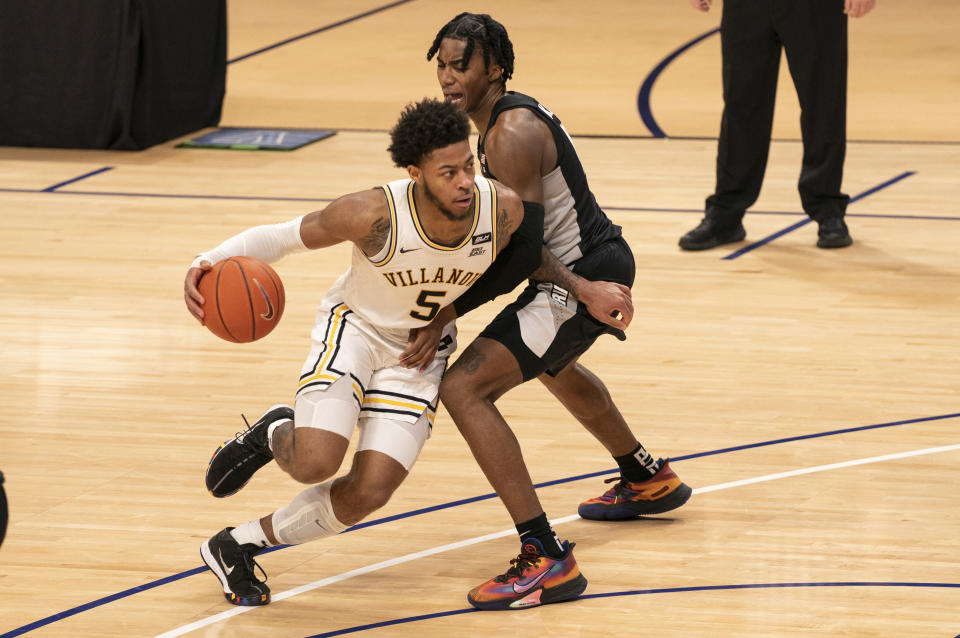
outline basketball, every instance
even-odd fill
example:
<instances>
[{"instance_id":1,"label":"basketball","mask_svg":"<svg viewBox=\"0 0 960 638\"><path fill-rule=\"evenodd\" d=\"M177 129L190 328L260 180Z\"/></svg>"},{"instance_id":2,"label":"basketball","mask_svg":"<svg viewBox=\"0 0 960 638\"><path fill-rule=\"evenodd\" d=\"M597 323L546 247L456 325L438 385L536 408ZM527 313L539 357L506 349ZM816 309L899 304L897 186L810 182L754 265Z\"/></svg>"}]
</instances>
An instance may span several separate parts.
<instances>
[{"instance_id":1,"label":"basketball","mask_svg":"<svg viewBox=\"0 0 960 638\"><path fill-rule=\"evenodd\" d=\"M239 256L225 259L217 263L200 278L198 288L204 299L204 324L212 333L225 340L238 343L248 343L264 337L274 329L282 317L285 303L285 295L282 282L270 265L254 257Z\"/></svg>"}]
</instances>

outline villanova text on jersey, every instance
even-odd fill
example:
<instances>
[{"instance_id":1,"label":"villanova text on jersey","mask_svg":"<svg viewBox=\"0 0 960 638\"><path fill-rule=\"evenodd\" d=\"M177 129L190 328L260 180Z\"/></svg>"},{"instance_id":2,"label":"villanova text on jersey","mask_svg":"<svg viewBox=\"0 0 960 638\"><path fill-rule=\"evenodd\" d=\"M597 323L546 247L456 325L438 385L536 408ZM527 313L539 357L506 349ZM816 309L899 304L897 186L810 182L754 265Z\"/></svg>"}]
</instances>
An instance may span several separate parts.
<instances>
[{"instance_id":1,"label":"villanova text on jersey","mask_svg":"<svg viewBox=\"0 0 960 638\"><path fill-rule=\"evenodd\" d=\"M414 286L423 284L442 283L464 286L468 286L480 277L482 273L467 271L451 267L445 270L443 266L435 267L430 266L417 269L407 269L402 271L386 272L380 274L394 287ZM428 275L428 270L433 273Z\"/></svg>"}]
</instances>

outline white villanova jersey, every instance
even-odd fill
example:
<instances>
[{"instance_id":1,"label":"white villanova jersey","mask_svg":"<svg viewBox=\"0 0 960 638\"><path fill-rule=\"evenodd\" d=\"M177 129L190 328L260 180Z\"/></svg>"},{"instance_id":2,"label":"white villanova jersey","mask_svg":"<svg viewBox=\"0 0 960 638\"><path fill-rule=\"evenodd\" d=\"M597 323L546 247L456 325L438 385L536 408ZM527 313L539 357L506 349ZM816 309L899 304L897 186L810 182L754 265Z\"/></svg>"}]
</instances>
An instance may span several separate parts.
<instances>
[{"instance_id":1,"label":"white villanova jersey","mask_svg":"<svg viewBox=\"0 0 960 638\"><path fill-rule=\"evenodd\" d=\"M380 329L393 330L421 327L433 319L442 307L451 303L474 283L495 259L497 242L496 229L497 194L492 182L477 174L474 189L475 203L472 229L458 246L447 247L435 243L428 238L419 220L413 196L415 182L411 179L397 180L382 186L390 211L391 232L386 245L376 256L368 257L354 244L351 267L334 285L329 294L338 294L350 309Z\"/></svg>"}]
</instances>

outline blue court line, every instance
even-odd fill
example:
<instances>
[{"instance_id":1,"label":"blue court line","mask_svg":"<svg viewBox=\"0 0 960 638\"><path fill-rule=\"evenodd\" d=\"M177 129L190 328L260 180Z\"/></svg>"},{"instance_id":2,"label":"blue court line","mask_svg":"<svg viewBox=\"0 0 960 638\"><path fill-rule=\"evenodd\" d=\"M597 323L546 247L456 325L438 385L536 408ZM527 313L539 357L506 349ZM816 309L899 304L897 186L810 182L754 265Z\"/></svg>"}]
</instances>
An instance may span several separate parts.
<instances>
[{"instance_id":1,"label":"blue court line","mask_svg":"<svg viewBox=\"0 0 960 638\"><path fill-rule=\"evenodd\" d=\"M693 39L671 53L657 64L644 80L639 90L637 100L638 109L641 119L654 138L663 138L667 136L657 123L653 115L650 103L650 99L654 83L669 64L680 55L698 43L719 32L719 28L715 28Z\"/></svg>"},{"instance_id":2,"label":"blue court line","mask_svg":"<svg viewBox=\"0 0 960 638\"><path fill-rule=\"evenodd\" d=\"M355 21L412 1L413 0L399 0L327 25L299 35L291 37L276 43L240 56L228 61L227 64L232 64L252 57L311 36Z\"/></svg>"},{"instance_id":3,"label":"blue court line","mask_svg":"<svg viewBox=\"0 0 960 638\"><path fill-rule=\"evenodd\" d=\"M0 188L0 193L43 194L93 196L192 199L252 201L311 202L330 203L335 198L278 196L256 196L205 194L193 194L126 192L58 190L54 191L31 189ZM940 221L960 221L960 217L920 215L848 213L846 217L889 219L902 219ZM703 208L626 207L622 206L602 206L605 211L684 213L703 215ZM805 214L801 212L789 211L764 211L750 210L751 215L765 215L798 216Z\"/></svg>"},{"instance_id":4,"label":"blue court line","mask_svg":"<svg viewBox=\"0 0 960 638\"><path fill-rule=\"evenodd\" d=\"M796 441L897 426L956 418L960 417L960 412L934 416L916 418L863 426L858 426L735 446L697 453L672 457L673 462ZM0 638L11 638L77 614L135 594L143 592L180 579L207 571L207 566L200 566L168 577L119 592L47 617L0 635ZM358 524L347 529L344 533L367 527L493 498L497 495L492 493L425 508ZM616 468L535 484L539 488L596 477L617 472ZM282 545L264 550L266 553L289 547L289 545Z\"/></svg>"},{"instance_id":5,"label":"blue court line","mask_svg":"<svg viewBox=\"0 0 960 638\"><path fill-rule=\"evenodd\" d=\"M615 597L689 592L784 588L845 587L900 587L923 588L960 588L960 583L904 582L887 582L851 581L846 582L767 583L699 586L622 591L583 595L574 600L585 600ZM408 617L356 626L313 635L307 638L326 638L378 628L480 611L473 608L468 608Z\"/></svg>"},{"instance_id":6,"label":"blue court line","mask_svg":"<svg viewBox=\"0 0 960 638\"><path fill-rule=\"evenodd\" d=\"M319 202L333 202L332 198L287 197L281 196L253 196L231 195L189 194L161 193L89 191L59 191L24 189L0 188L0 192L32 194L47 193L61 195L105 196L124 197L191 199L234 200L265 201Z\"/></svg>"},{"instance_id":7,"label":"blue court line","mask_svg":"<svg viewBox=\"0 0 960 638\"><path fill-rule=\"evenodd\" d=\"M899 145L917 145L950 146L960 145L960 140L916 140L894 139L847 139L846 144L869 144L880 145L884 144ZM571 134L572 137L605 138L617 139L621 138L632 139L655 139L648 135L605 135ZM717 136L669 136L670 140L693 141L718 141ZM772 137L770 141L779 142L793 142L802 143L802 138Z\"/></svg>"},{"instance_id":8,"label":"blue court line","mask_svg":"<svg viewBox=\"0 0 960 638\"><path fill-rule=\"evenodd\" d=\"M479 612L480 609L469 608L426 614L357 626L310 636L307 638L324 638L373 629L409 623L438 618L470 613Z\"/></svg>"},{"instance_id":9,"label":"blue court line","mask_svg":"<svg viewBox=\"0 0 960 638\"><path fill-rule=\"evenodd\" d=\"M756 448L804 440L891 427L956 418L960 418L960 412L928 417L923 417L898 421L839 429L772 440L671 457L671 461L676 462ZM415 510L400 514L361 523L345 531L349 531L393 521L489 499L496 497L495 492ZM537 483L535 487L540 488L573 482L619 472L617 468L605 470Z\"/></svg>"},{"instance_id":10,"label":"blue court line","mask_svg":"<svg viewBox=\"0 0 960 638\"><path fill-rule=\"evenodd\" d=\"M81 181L82 180L90 177L113 169L115 167L107 166L89 172L79 176L43 189L39 192L54 192L58 189L64 186Z\"/></svg>"},{"instance_id":11,"label":"blue court line","mask_svg":"<svg viewBox=\"0 0 960 638\"><path fill-rule=\"evenodd\" d=\"M781 236L789 233L813 221L810 217L807 218L788 227L772 234L756 242L737 250L722 258L724 260L733 260L766 244ZM915 174L915 171L907 171L899 175L864 191L853 197L851 197L848 203L852 204Z\"/></svg>"},{"instance_id":12,"label":"blue court line","mask_svg":"<svg viewBox=\"0 0 960 638\"><path fill-rule=\"evenodd\" d=\"M960 221L960 216L942 216L872 213L848 213L844 217L849 218L899 219L941 221ZM678 208L644 207L602 206L603 211L648 212L677 213L686 213L703 215L703 208ZM750 209L750 215L789 216L797 217L807 215L801 211L763 211Z\"/></svg>"},{"instance_id":13,"label":"blue court line","mask_svg":"<svg viewBox=\"0 0 960 638\"><path fill-rule=\"evenodd\" d=\"M202 566L119 592L64 611L23 626L1 635L0 638L10 638L21 635L60 620L65 619L80 613L144 591L209 570L206 566Z\"/></svg>"},{"instance_id":14,"label":"blue court line","mask_svg":"<svg viewBox=\"0 0 960 638\"><path fill-rule=\"evenodd\" d=\"M724 260L733 260L774 240L806 225L813 221L811 218L808 217L768 236L733 252L722 258Z\"/></svg>"}]
</instances>

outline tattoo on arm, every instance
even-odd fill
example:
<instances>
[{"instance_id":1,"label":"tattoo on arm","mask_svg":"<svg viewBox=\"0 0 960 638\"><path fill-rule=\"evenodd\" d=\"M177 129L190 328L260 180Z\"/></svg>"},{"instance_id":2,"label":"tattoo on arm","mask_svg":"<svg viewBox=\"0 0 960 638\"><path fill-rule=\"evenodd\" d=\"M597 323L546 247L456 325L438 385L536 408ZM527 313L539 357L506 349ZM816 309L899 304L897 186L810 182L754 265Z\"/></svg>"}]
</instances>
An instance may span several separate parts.
<instances>
[{"instance_id":1,"label":"tattoo on arm","mask_svg":"<svg viewBox=\"0 0 960 638\"><path fill-rule=\"evenodd\" d=\"M541 266L530 276L534 279L554 283L574 295L577 287L582 278L574 273L561 262L544 246L542 250L542 255Z\"/></svg>"},{"instance_id":2,"label":"tattoo on arm","mask_svg":"<svg viewBox=\"0 0 960 638\"><path fill-rule=\"evenodd\" d=\"M380 217L372 223L368 234L356 242L366 256L373 256L380 252L385 245L391 231L391 225L389 217Z\"/></svg>"}]
</instances>

